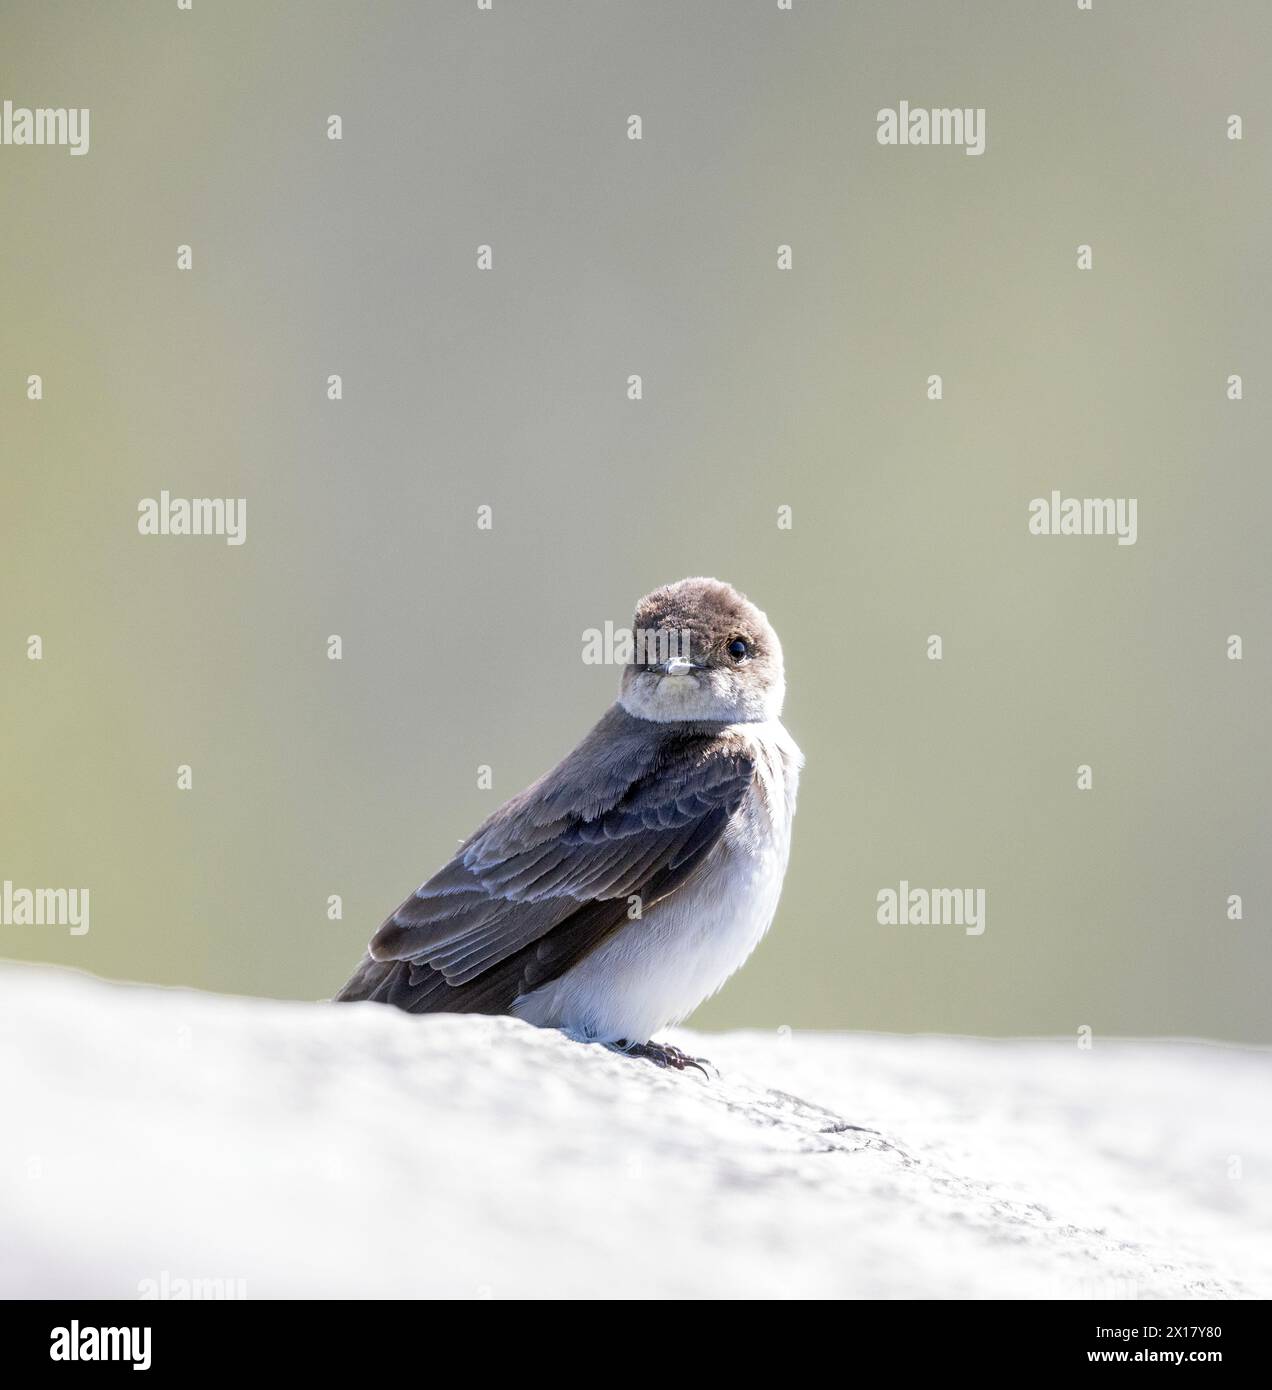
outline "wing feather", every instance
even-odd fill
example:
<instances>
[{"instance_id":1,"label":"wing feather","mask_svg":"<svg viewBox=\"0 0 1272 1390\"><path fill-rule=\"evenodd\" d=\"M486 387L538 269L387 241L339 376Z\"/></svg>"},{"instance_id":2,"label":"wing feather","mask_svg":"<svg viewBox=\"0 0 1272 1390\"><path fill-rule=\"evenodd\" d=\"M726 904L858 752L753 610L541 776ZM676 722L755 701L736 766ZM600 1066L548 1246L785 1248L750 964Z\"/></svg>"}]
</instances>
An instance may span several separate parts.
<instances>
[{"instance_id":1,"label":"wing feather","mask_svg":"<svg viewBox=\"0 0 1272 1390\"><path fill-rule=\"evenodd\" d=\"M561 974L628 919L628 898L639 893L644 909L681 886L722 835L750 785L755 770L741 742L709 727L650 726L615 706L572 755L539 782L500 808L438 873L422 885L383 924L372 940L369 956L339 998L375 998L419 1012L437 1010L504 1012L518 995Z\"/></svg>"}]
</instances>

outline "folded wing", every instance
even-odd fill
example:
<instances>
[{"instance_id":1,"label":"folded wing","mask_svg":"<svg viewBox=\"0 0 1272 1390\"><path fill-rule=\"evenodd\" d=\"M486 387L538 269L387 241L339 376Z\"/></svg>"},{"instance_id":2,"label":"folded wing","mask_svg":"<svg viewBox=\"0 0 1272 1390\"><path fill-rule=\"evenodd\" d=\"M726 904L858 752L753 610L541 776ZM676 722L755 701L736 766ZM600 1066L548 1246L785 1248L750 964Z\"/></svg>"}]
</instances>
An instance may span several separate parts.
<instances>
[{"instance_id":1,"label":"folded wing","mask_svg":"<svg viewBox=\"0 0 1272 1390\"><path fill-rule=\"evenodd\" d=\"M368 957L339 998L377 998L414 1011L506 1012L518 996L558 976L631 918L630 899L639 897L642 912L683 885L719 839L749 788L754 766L740 741L714 732L693 732L674 725L652 727L616 707L559 767L494 813L446 866L411 895L374 935Z\"/></svg>"}]
</instances>

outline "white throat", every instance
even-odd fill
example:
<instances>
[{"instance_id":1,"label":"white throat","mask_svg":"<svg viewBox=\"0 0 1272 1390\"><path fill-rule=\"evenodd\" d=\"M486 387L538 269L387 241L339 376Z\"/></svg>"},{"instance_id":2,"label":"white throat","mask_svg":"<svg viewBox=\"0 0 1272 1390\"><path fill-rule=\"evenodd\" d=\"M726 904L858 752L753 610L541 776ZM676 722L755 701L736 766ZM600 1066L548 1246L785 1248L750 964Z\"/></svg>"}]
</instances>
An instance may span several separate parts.
<instances>
[{"instance_id":1,"label":"white throat","mask_svg":"<svg viewBox=\"0 0 1272 1390\"><path fill-rule=\"evenodd\" d=\"M631 716L655 722L718 721L733 723L766 723L780 718L785 685L781 681L766 691L740 692L725 674L712 672L695 675L664 675L644 674L624 683L618 702Z\"/></svg>"}]
</instances>

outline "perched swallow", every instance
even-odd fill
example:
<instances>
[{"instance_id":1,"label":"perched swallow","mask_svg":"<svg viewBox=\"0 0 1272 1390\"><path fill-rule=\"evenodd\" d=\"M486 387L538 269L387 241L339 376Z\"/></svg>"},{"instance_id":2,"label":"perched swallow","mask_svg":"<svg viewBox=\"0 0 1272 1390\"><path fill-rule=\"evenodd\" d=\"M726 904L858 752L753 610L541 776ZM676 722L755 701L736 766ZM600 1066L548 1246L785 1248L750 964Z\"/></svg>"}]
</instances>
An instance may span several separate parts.
<instances>
[{"instance_id":1,"label":"perched swallow","mask_svg":"<svg viewBox=\"0 0 1272 1390\"><path fill-rule=\"evenodd\" d=\"M507 1014L679 1070L700 1060L649 1040L660 1029L683 1020L742 965L772 923L786 869L802 754L779 721L785 690L781 646L765 615L729 585L710 578L690 578L654 591L636 607L634 657L623 669L619 699L561 764L497 810L465 843L451 861L410 896L380 928L338 1001L377 1000L414 1012Z\"/></svg>"}]
</instances>

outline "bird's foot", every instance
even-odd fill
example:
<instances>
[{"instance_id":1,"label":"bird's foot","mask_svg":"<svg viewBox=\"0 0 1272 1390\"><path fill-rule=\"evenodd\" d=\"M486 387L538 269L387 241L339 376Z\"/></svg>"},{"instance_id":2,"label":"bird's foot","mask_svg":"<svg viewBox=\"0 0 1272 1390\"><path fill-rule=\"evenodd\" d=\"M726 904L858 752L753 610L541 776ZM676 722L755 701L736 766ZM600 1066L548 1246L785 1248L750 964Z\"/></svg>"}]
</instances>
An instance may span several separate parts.
<instances>
[{"instance_id":1,"label":"bird's foot","mask_svg":"<svg viewBox=\"0 0 1272 1390\"><path fill-rule=\"evenodd\" d=\"M710 1076L706 1068L713 1065L707 1059L690 1056L674 1046L650 1042L642 1044L620 1040L611 1045L613 1049L631 1057L643 1058L662 1068L670 1068L680 1071L693 1067L710 1080Z\"/></svg>"}]
</instances>

